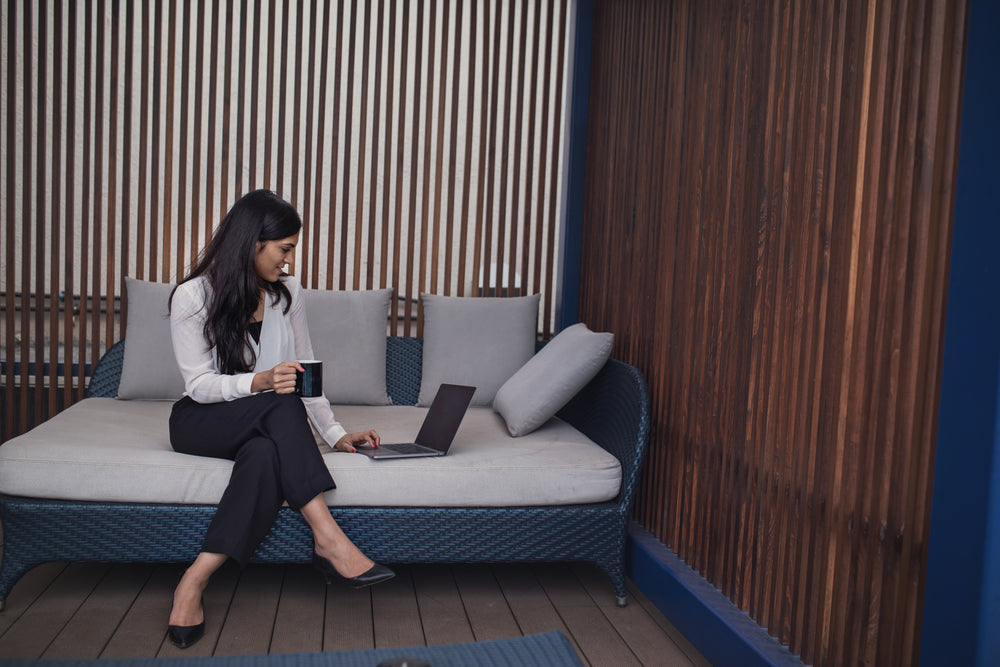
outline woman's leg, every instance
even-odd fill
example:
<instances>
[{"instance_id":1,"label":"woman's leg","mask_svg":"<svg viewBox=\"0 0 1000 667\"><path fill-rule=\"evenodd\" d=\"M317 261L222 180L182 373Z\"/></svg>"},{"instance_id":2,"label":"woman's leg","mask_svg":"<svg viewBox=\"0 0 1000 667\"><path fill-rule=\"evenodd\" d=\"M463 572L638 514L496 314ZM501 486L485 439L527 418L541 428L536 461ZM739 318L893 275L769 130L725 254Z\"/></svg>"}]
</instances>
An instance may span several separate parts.
<instances>
[{"instance_id":1,"label":"woman's leg","mask_svg":"<svg viewBox=\"0 0 1000 667\"><path fill-rule=\"evenodd\" d=\"M204 612L202 604L202 595L212 574L219 569L226 560L226 556L221 554L201 552L194 562L186 571L175 589L170 617L167 624L185 627L197 625L204 621Z\"/></svg>"},{"instance_id":2,"label":"woman's leg","mask_svg":"<svg viewBox=\"0 0 1000 667\"><path fill-rule=\"evenodd\" d=\"M368 571L375 564L357 548L345 534L332 516L322 495L318 495L299 509L302 515L314 533L315 552L320 556L329 560L340 574L347 578L355 577Z\"/></svg>"},{"instance_id":3,"label":"woman's leg","mask_svg":"<svg viewBox=\"0 0 1000 667\"><path fill-rule=\"evenodd\" d=\"M184 399L176 406L171 417L171 443L178 452L234 460L234 466L229 483L206 534L203 551L225 554L245 566L261 541L266 536L284 500L295 510L335 485L318 450L301 401L297 396L267 392L229 402L203 405Z\"/></svg>"}]
</instances>

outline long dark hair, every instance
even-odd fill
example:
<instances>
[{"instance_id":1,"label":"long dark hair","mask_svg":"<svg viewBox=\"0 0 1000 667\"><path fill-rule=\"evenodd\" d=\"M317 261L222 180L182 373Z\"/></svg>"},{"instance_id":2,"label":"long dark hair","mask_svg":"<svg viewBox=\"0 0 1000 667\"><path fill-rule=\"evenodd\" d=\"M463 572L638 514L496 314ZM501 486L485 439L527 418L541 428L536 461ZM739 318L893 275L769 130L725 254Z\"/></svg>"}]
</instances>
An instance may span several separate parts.
<instances>
[{"instance_id":1,"label":"long dark hair","mask_svg":"<svg viewBox=\"0 0 1000 667\"><path fill-rule=\"evenodd\" d=\"M259 304L259 294L262 289L272 296L272 305L284 301L284 314L291 306L291 295L281 280L272 283L261 278L254 267L258 242L285 239L299 232L302 225L301 218L293 206L269 190L259 189L246 194L233 205L181 284L203 275L207 278L210 288L204 334L210 348L215 347L220 370L224 374L250 372L257 361L248 340L248 325Z\"/></svg>"}]
</instances>

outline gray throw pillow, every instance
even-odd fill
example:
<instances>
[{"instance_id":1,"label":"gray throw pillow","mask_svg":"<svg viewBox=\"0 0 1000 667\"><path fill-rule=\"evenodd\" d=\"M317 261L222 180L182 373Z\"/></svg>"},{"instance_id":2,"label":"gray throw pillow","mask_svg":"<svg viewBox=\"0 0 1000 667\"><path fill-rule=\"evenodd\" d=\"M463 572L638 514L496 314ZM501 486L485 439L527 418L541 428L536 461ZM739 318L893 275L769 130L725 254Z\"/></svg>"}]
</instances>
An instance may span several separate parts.
<instances>
[{"instance_id":1,"label":"gray throw pillow","mask_svg":"<svg viewBox=\"0 0 1000 667\"><path fill-rule=\"evenodd\" d=\"M122 371L117 397L124 399L179 399L184 391L184 381L174 356L171 338L168 300L175 285L149 282L126 277L127 318Z\"/></svg>"},{"instance_id":2,"label":"gray throw pillow","mask_svg":"<svg viewBox=\"0 0 1000 667\"><path fill-rule=\"evenodd\" d=\"M323 361L323 387L326 398L335 404L386 405L391 403L386 387L386 346L389 306L394 290L388 288L368 291L343 291L303 290L306 313L314 358Z\"/></svg>"},{"instance_id":3,"label":"gray throw pillow","mask_svg":"<svg viewBox=\"0 0 1000 667\"><path fill-rule=\"evenodd\" d=\"M485 297L446 297L422 293L424 325L421 386L417 406L429 406L442 383L477 386L472 405L491 406L497 391L534 353L537 330L539 295L507 298Z\"/></svg>"},{"instance_id":4,"label":"gray throw pillow","mask_svg":"<svg viewBox=\"0 0 1000 667\"><path fill-rule=\"evenodd\" d=\"M592 332L582 322L569 327L558 334L503 385L496 394L494 408L503 418L512 437L526 435L544 424L574 397L600 370L609 358L613 342L613 334Z\"/></svg>"}]
</instances>

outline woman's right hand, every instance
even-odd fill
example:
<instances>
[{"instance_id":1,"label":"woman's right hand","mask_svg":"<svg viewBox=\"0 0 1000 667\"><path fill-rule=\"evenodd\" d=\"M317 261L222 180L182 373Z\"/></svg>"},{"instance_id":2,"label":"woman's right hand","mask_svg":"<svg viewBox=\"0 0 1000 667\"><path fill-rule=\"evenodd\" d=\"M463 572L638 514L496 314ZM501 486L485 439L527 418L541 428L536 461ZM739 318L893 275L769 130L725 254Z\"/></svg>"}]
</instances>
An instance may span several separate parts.
<instances>
[{"instance_id":1,"label":"woman's right hand","mask_svg":"<svg viewBox=\"0 0 1000 667\"><path fill-rule=\"evenodd\" d=\"M251 389L255 393L272 389L277 393L282 394L294 393L296 381L296 371L304 371L301 365L294 361L283 361L270 370L257 373L254 378Z\"/></svg>"}]
</instances>

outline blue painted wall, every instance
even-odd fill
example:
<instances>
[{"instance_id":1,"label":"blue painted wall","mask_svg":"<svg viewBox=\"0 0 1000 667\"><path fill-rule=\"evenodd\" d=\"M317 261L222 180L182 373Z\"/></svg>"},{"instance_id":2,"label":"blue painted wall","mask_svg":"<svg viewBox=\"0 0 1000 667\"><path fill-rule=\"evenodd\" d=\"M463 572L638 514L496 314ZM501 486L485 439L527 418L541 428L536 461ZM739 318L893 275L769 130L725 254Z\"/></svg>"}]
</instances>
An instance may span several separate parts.
<instances>
[{"instance_id":1,"label":"blue painted wall","mask_svg":"<svg viewBox=\"0 0 1000 667\"><path fill-rule=\"evenodd\" d=\"M570 117L566 219L561 267L562 272L560 310L558 317L560 330L578 322L581 265L582 232L584 201L587 130L594 7L593 0L577 0L576 11L571 108Z\"/></svg>"},{"instance_id":2,"label":"blue painted wall","mask_svg":"<svg viewBox=\"0 0 1000 667\"><path fill-rule=\"evenodd\" d=\"M1000 438L998 434L998 402L1000 398L1000 244L1000 217L997 213L1000 187L1000 146L998 92L1000 85L1000 4L993 0L971 0L969 20L945 343L921 648L922 665L1000 665Z\"/></svg>"}]
</instances>

